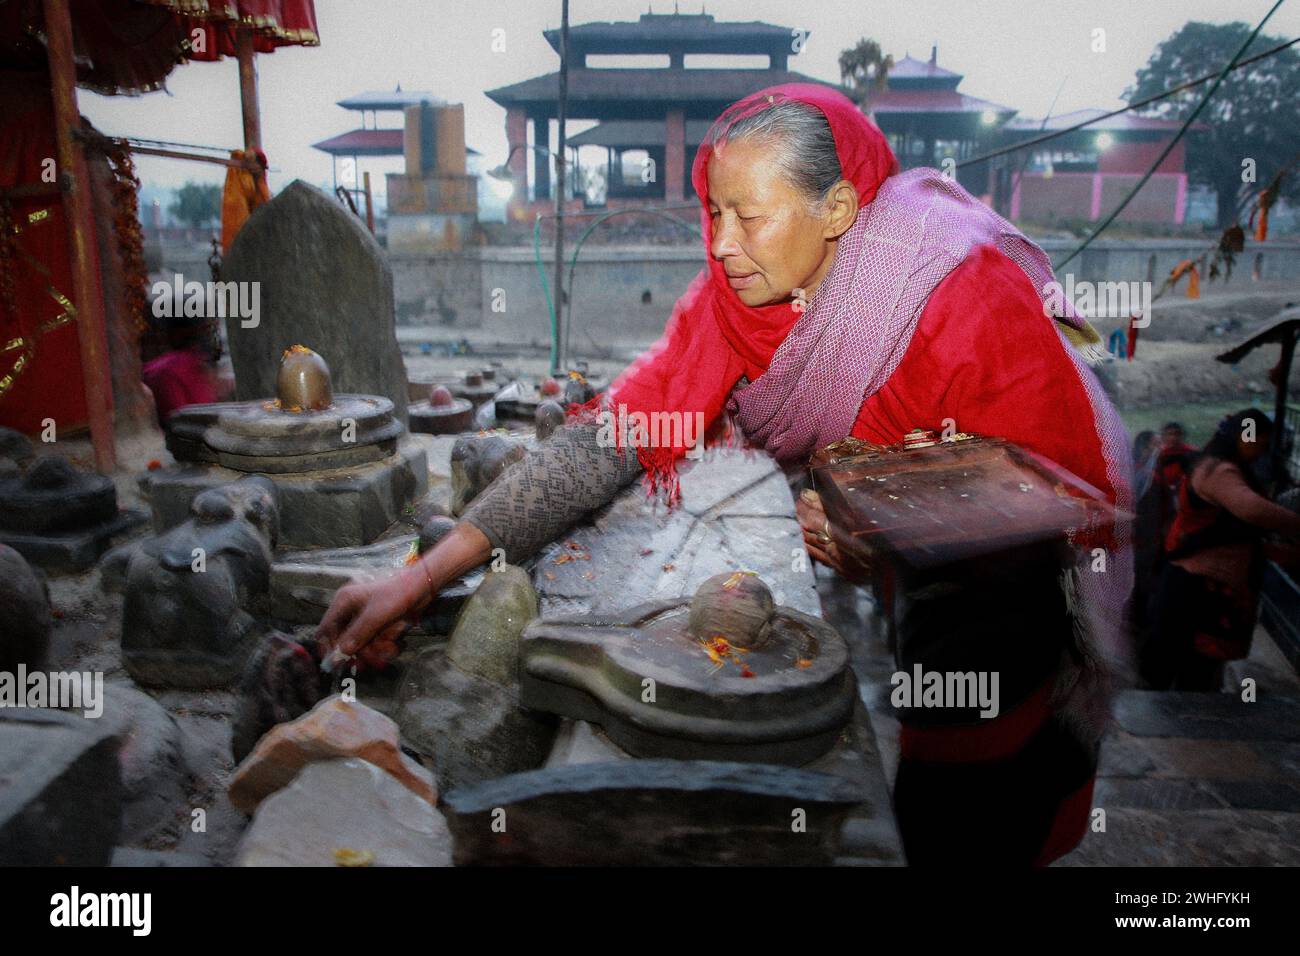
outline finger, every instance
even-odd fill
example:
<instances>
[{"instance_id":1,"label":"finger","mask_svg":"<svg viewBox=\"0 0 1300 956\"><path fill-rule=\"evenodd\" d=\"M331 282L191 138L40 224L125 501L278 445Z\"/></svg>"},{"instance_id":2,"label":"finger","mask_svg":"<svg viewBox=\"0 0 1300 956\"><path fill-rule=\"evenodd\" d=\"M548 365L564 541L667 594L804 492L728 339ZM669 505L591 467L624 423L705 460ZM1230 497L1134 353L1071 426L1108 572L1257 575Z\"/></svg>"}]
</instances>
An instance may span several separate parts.
<instances>
[{"instance_id":1,"label":"finger","mask_svg":"<svg viewBox=\"0 0 1300 956\"><path fill-rule=\"evenodd\" d=\"M368 644L387 622L383 620L372 609L361 610L339 637L336 646L337 653L349 656L356 655L364 646Z\"/></svg>"},{"instance_id":2,"label":"finger","mask_svg":"<svg viewBox=\"0 0 1300 956\"><path fill-rule=\"evenodd\" d=\"M801 502L796 504L796 513L799 523L803 528L813 532L824 530L827 520L823 510Z\"/></svg>"},{"instance_id":3,"label":"finger","mask_svg":"<svg viewBox=\"0 0 1300 956\"><path fill-rule=\"evenodd\" d=\"M322 655L328 654L340 633L345 630L359 609L359 602L354 599L355 593L344 587L336 593L317 628L315 638L322 646Z\"/></svg>"},{"instance_id":4,"label":"finger","mask_svg":"<svg viewBox=\"0 0 1300 956\"><path fill-rule=\"evenodd\" d=\"M809 536L805 536L805 546L810 556L815 560L832 567L836 566L836 561L826 549L824 544Z\"/></svg>"},{"instance_id":5,"label":"finger","mask_svg":"<svg viewBox=\"0 0 1300 956\"><path fill-rule=\"evenodd\" d=\"M398 620L385 628L368 643L359 653L359 659L369 668L380 669L397 656L400 651L398 640L407 628L406 621Z\"/></svg>"}]
</instances>

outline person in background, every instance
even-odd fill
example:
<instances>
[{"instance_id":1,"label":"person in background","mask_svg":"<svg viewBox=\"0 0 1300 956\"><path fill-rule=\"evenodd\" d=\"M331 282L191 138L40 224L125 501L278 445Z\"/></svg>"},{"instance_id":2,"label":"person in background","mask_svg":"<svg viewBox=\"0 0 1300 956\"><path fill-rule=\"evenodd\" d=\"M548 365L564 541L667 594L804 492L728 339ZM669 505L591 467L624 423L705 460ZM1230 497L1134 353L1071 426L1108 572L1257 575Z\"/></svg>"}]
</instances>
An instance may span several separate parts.
<instances>
[{"instance_id":1,"label":"person in background","mask_svg":"<svg viewBox=\"0 0 1300 956\"><path fill-rule=\"evenodd\" d=\"M1264 497L1253 465L1267 454L1274 427L1264 412L1251 407L1223 419L1203 453L1194 458L1179 492L1178 510L1166 541L1165 563L1155 600L1155 618L1152 634L1143 654L1143 675L1153 689L1220 690L1225 662L1247 656L1254 628L1263 556L1286 558L1294 550L1263 542L1268 530L1300 538L1300 516Z\"/></svg>"},{"instance_id":2,"label":"person in background","mask_svg":"<svg viewBox=\"0 0 1300 956\"><path fill-rule=\"evenodd\" d=\"M1184 426L1180 422L1172 421L1165 424L1161 431L1161 442L1157 460L1157 470L1164 485L1176 496L1178 488L1186 474L1191 456L1198 450L1187 442Z\"/></svg>"},{"instance_id":3,"label":"person in background","mask_svg":"<svg viewBox=\"0 0 1300 956\"><path fill-rule=\"evenodd\" d=\"M206 319L178 317L169 320L167 328L168 350L142 367L142 380L154 397L159 425L165 429L175 410L188 405L220 401L222 391L217 378L210 323Z\"/></svg>"}]
</instances>

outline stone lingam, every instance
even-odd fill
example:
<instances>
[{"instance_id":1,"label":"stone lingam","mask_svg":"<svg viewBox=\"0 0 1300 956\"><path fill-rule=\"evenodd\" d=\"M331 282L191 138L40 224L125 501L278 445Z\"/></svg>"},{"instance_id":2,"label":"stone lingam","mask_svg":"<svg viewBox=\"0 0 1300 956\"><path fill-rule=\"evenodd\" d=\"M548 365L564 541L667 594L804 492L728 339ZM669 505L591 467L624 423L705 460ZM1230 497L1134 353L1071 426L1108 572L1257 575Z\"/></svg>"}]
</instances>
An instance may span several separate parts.
<instances>
[{"instance_id":1,"label":"stone lingam","mask_svg":"<svg viewBox=\"0 0 1300 956\"><path fill-rule=\"evenodd\" d=\"M11 546L33 564L52 572L78 572L88 569L109 546L113 538L146 522L147 516L143 512L119 508L114 483L105 475L81 471L61 457L44 457L0 480L0 543Z\"/></svg>"},{"instance_id":2,"label":"stone lingam","mask_svg":"<svg viewBox=\"0 0 1300 956\"><path fill-rule=\"evenodd\" d=\"M282 353L275 399L189 406L173 414L166 443L180 465L152 473L148 482L158 531L185 520L191 500L202 491L231 482L245 472L267 475L278 487L281 506L281 544L288 548L351 547L374 542L399 516L407 504L427 491L428 475L426 453L407 437L390 399L373 395L333 393L329 369L323 358L305 346L295 345Z\"/></svg>"},{"instance_id":3,"label":"stone lingam","mask_svg":"<svg viewBox=\"0 0 1300 956\"><path fill-rule=\"evenodd\" d=\"M412 432L435 434L452 434L473 430L475 405L468 398L456 398L445 385L433 385L428 400L414 403L408 408L409 426Z\"/></svg>"},{"instance_id":4,"label":"stone lingam","mask_svg":"<svg viewBox=\"0 0 1300 956\"><path fill-rule=\"evenodd\" d=\"M546 618L532 622L523 634L520 656L522 703L528 707L599 724L614 742L635 756L803 765L828 752L851 718L857 691L846 643L832 627L820 619L777 604L760 577L739 570L710 577L692 597L650 602L618 614Z\"/></svg>"}]
</instances>

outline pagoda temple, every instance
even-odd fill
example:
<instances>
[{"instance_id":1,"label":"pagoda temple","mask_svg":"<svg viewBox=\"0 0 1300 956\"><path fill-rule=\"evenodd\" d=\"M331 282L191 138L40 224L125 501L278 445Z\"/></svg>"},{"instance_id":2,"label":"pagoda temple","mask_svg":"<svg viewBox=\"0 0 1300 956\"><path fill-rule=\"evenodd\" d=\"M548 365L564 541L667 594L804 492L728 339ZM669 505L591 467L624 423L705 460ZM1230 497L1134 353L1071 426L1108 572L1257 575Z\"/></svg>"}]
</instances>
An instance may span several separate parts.
<instances>
[{"instance_id":1,"label":"pagoda temple","mask_svg":"<svg viewBox=\"0 0 1300 956\"><path fill-rule=\"evenodd\" d=\"M902 168L927 166L943 169L945 159L960 162L992 143L995 132L1015 114L1015 109L959 92L963 75L940 67L937 62L937 47L933 47L928 63L906 55L888 70L887 89L870 94L869 106L872 117L888 138ZM988 169L958 170L958 180L975 196L990 192Z\"/></svg>"},{"instance_id":2,"label":"pagoda temple","mask_svg":"<svg viewBox=\"0 0 1300 956\"><path fill-rule=\"evenodd\" d=\"M731 103L755 91L777 84L800 82L836 86L787 68L807 32L762 22L719 22L710 14L643 14L637 22L593 22L570 27L567 120L598 120L596 126L568 139L569 147L595 146L605 148L606 205L633 205L641 202L680 203L687 199L693 155L713 121ZM557 117L559 71L488 91L487 96L507 110L508 164L516 186L510 210L514 216L527 215L530 198L539 208L553 204L550 161L544 152L528 148L531 123L532 145L553 151L557 148L550 121ZM691 57L740 55L761 65L721 69L690 65ZM599 56L648 56L662 59L662 65L646 68L600 66ZM654 176L625 175L623 157L627 152L643 153ZM543 33L558 55L561 42L559 29ZM570 157L570 170L579 167Z\"/></svg>"}]
</instances>

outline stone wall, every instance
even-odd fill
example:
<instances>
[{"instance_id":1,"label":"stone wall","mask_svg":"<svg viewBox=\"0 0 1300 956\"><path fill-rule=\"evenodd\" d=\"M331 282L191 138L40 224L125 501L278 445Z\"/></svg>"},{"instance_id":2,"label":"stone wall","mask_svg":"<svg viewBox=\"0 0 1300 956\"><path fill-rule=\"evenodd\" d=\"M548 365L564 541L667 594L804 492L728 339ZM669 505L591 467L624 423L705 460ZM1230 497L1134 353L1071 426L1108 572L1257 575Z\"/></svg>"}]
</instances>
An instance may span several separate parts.
<instances>
[{"instance_id":1,"label":"stone wall","mask_svg":"<svg viewBox=\"0 0 1300 956\"><path fill-rule=\"evenodd\" d=\"M456 329L477 328L502 341L545 344L550 338L549 312L533 249L526 247L488 247L464 253L433 256L390 254L394 275L399 325L446 327L450 336ZM651 341L661 333L674 303L704 265L702 250L694 247L591 247L583 250L570 288L574 302L572 343L575 348L589 344L584 329L602 343ZM546 292L553 288L553 250L544 246L541 252L547 276ZM439 295L447 308L439 310Z\"/></svg>"},{"instance_id":2,"label":"stone wall","mask_svg":"<svg viewBox=\"0 0 1300 956\"><path fill-rule=\"evenodd\" d=\"M428 255L388 252L393 274L398 325L445 329L448 338L470 328L503 342L547 344L550 334L547 303L531 246L487 247ZM602 343L649 342L659 336L675 303L704 264L703 248L696 246L587 246L583 248L575 274L572 345L576 348L590 344L586 331ZM1066 268L1079 281L1144 281L1151 266L1157 286L1179 260L1202 254L1211 240L1159 239L1097 242ZM1261 244L1252 243L1239 259L1231 287L1247 289L1255 253L1262 252L1263 280L1300 280L1300 242L1276 240ZM207 277L206 258L163 249L166 268ZM1059 260L1077 245L1077 240L1041 240L1049 256ZM541 247L549 291L552 287L553 249L546 243Z\"/></svg>"}]
</instances>

